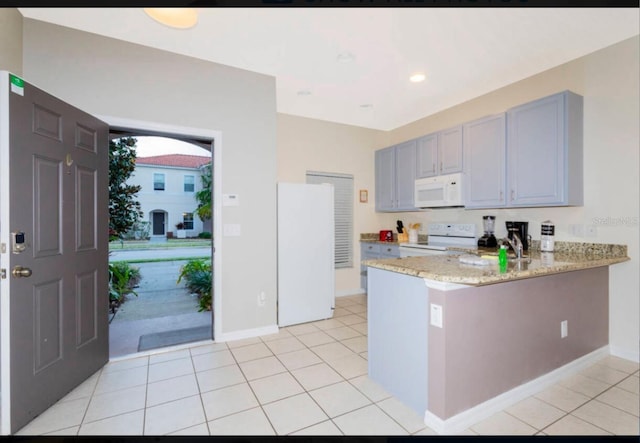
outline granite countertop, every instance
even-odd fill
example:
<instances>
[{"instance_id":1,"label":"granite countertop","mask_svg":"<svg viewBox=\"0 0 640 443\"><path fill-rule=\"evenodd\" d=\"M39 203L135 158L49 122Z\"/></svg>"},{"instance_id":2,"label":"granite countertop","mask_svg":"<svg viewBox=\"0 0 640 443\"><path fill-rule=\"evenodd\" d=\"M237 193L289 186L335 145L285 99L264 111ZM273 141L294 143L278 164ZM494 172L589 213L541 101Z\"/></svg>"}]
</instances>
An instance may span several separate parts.
<instances>
[{"instance_id":1,"label":"granite countertop","mask_svg":"<svg viewBox=\"0 0 640 443\"><path fill-rule=\"evenodd\" d=\"M362 262L367 266L438 281L477 286L585 269L611 265L630 260L626 246L601 244L556 242L556 253L542 253L535 248L525 252L528 257L518 260L509 260L506 270L501 271L497 259L486 265L475 265L460 263L459 256L471 253L478 254L496 251L459 248L450 248L457 254L370 260Z\"/></svg>"}]
</instances>

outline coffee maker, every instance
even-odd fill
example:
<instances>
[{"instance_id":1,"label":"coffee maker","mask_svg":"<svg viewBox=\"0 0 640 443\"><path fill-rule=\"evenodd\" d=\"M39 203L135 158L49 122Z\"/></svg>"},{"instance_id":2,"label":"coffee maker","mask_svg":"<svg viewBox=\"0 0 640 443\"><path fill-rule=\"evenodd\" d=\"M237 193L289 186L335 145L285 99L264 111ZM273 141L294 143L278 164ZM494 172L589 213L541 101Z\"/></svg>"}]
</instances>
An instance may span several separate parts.
<instances>
[{"instance_id":1,"label":"coffee maker","mask_svg":"<svg viewBox=\"0 0 640 443\"><path fill-rule=\"evenodd\" d=\"M497 246L497 240L494 234L495 216L488 215L483 216L483 221L484 235L478 239L477 245L480 247L487 247L489 248Z\"/></svg>"},{"instance_id":2,"label":"coffee maker","mask_svg":"<svg viewBox=\"0 0 640 443\"><path fill-rule=\"evenodd\" d=\"M508 234L508 238L513 241L513 233L516 232L521 241L524 251L528 250L528 248L531 238L528 234L528 222L520 221L507 221L505 222Z\"/></svg>"}]
</instances>

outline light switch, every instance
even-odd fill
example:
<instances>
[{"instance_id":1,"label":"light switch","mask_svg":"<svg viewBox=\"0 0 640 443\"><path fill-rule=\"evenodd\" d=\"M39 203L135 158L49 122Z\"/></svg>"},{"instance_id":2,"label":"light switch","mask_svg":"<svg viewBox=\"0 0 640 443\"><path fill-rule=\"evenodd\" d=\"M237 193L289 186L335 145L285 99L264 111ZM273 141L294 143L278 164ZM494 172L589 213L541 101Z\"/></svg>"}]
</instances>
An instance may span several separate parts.
<instances>
[{"instance_id":1,"label":"light switch","mask_svg":"<svg viewBox=\"0 0 640 443\"><path fill-rule=\"evenodd\" d=\"M430 325L441 328L443 327L443 309L441 305L434 304L430 304Z\"/></svg>"},{"instance_id":2,"label":"light switch","mask_svg":"<svg viewBox=\"0 0 640 443\"><path fill-rule=\"evenodd\" d=\"M227 237L240 236L241 234L241 225L239 224L224 224L223 227L223 236Z\"/></svg>"},{"instance_id":3,"label":"light switch","mask_svg":"<svg viewBox=\"0 0 640 443\"><path fill-rule=\"evenodd\" d=\"M225 206L239 206L239 198L238 194L223 194L222 205Z\"/></svg>"}]
</instances>

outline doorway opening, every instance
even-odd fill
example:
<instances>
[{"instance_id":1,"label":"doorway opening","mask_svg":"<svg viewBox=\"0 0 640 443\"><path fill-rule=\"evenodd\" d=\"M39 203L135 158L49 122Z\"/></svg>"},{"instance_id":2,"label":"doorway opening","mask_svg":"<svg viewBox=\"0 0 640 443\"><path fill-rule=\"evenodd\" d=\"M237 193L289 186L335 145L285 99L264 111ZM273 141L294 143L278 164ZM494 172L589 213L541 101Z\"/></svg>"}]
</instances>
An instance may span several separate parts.
<instances>
[{"instance_id":1,"label":"doorway opening","mask_svg":"<svg viewBox=\"0 0 640 443\"><path fill-rule=\"evenodd\" d=\"M161 238L166 236L165 221L167 217L166 211L159 210L151 211L151 218L150 216L151 224L151 235L154 237L160 236Z\"/></svg>"},{"instance_id":2,"label":"doorway opening","mask_svg":"<svg viewBox=\"0 0 640 443\"><path fill-rule=\"evenodd\" d=\"M110 314L110 359L181 344L213 339L213 204L212 179L213 139L197 139L192 137L139 130L121 130L111 127L110 139L114 141L128 137L135 138L136 166L126 183L140 187L135 198L140 204L138 221L126 232L110 243L110 269L121 267L132 279L121 304ZM209 212L200 208L208 205Z\"/></svg>"}]
</instances>

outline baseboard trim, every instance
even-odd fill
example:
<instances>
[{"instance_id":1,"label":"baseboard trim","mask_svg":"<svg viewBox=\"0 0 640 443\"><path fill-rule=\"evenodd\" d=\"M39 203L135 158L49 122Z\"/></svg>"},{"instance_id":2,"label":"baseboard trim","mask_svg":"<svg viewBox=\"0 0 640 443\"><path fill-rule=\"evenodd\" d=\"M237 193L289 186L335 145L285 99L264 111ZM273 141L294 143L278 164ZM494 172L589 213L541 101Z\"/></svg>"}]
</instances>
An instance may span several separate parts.
<instances>
[{"instance_id":1,"label":"baseboard trim","mask_svg":"<svg viewBox=\"0 0 640 443\"><path fill-rule=\"evenodd\" d=\"M424 418L425 424L439 434L449 435L459 433L476 423L483 420L500 411L530 396L540 392L561 380L577 373L610 354L609 346L607 345L554 370L537 378L460 413L445 420L426 410Z\"/></svg>"},{"instance_id":2,"label":"baseboard trim","mask_svg":"<svg viewBox=\"0 0 640 443\"><path fill-rule=\"evenodd\" d=\"M617 347L610 347L610 354L617 357L632 361L636 363L640 363L640 351L629 351L628 349L624 349Z\"/></svg>"},{"instance_id":3,"label":"baseboard trim","mask_svg":"<svg viewBox=\"0 0 640 443\"><path fill-rule=\"evenodd\" d=\"M216 336L215 339L216 342L221 342L232 341L255 337L265 335L273 334L278 333L279 329L278 325L272 325L264 327L223 333L221 337Z\"/></svg>"},{"instance_id":4,"label":"baseboard trim","mask_svg":"<svg viewBox=\"0 0 640 443\"><path fill-rule=\"evenodd\" d=\"M366 290L362 288L357 288L359 289L354 289L337 291L336 290L335 297L341 297L354 295L358 295L366 293Z\"/></svg>"}]
</instances>

